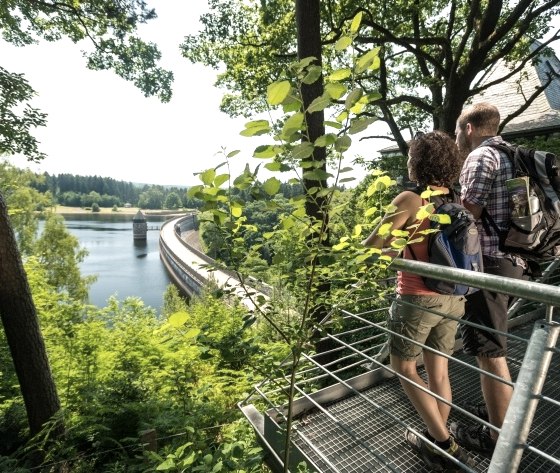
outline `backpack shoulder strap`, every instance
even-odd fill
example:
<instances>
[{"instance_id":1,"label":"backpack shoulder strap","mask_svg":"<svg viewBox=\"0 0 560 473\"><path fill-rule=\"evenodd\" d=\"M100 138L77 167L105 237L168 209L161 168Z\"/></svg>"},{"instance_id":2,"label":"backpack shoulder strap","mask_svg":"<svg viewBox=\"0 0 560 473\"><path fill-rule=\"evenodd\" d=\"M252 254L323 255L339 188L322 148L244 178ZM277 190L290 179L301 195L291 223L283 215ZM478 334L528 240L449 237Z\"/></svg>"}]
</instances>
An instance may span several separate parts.
<instances>
[{"instance_id":1,"label":"backpack shoulder strap","mask_svg":"<svg viewBox=\"0 0 560 473\"><path fill-rule=\"evenodd\" d=\"M505 153L512 162L513 162L515 154L516 151L518 147L515 145L511 145L503 143L490 143L490 144L483 145L489 147L496 149Z\"/></svg>"}]
</instances>

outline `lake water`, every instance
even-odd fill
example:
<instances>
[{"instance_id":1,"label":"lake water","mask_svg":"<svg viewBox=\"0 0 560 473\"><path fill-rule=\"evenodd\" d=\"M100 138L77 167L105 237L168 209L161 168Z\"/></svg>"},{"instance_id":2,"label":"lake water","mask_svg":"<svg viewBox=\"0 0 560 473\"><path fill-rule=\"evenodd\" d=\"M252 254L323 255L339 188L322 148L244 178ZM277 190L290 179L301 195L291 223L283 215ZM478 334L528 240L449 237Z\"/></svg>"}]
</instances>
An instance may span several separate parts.
<instances>
[{"instance_id":1,"label":"lake water","mask_svg":"<svg viewBox=\"0 0 560 473\"><path fill-rule=\"evenodd\" d=\"M148 216L148 236L146 241L133 241L132 215L65 215L66 228L79 239L80 245L88 250L89 254L80 266L82 275L97 275L97 281L89 288L90 303L99 306L105 306L108 298L113 294L120 300L130 296L140 297L145 304L159 310L163 305L163 295L167 286L171 281L159 256L159 230L166 218ZM156 226L158 230L152 230Z\"/></svg>"}]
</instances>

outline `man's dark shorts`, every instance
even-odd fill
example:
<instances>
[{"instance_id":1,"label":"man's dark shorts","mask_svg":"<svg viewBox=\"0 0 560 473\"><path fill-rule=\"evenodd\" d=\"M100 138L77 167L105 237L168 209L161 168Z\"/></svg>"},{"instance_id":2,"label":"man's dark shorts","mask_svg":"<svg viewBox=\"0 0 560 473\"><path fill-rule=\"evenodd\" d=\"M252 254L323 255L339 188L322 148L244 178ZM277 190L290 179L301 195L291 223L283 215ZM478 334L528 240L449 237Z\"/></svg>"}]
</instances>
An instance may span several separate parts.
<instances>
[{"instance_id":1,"label":"man's dark shorts","mask_svg":"<svg viewBox=\"0 0 560 473\"><path fill-rule=\"evenodd\" d=\"M464 320L507 333L507 313L512 297L484 290L480 290L466 297ZM463 341L463 349L465 353L475 356L492 358L505 357L507 349L507 337L502 335L465 325L461 325L461 333ZM508 258L500 258L483 256L484 273L519 279L523 278L524 268L520 265Z\"/></svg>"}]
</instances>

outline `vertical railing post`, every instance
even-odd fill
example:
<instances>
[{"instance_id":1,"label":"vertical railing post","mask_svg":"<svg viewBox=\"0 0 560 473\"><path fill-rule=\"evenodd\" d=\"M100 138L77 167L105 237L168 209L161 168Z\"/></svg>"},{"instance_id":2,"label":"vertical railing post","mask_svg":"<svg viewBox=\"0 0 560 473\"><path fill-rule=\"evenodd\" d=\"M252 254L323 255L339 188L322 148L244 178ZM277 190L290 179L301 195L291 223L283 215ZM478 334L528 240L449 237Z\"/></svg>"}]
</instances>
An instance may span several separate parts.
<instances>
[{"instance_id":1,"label":"vertical railing post","mask_svg":"<svg viewBox=\"0 0 560 473\"><path fill-rule=\"evenodd\" d=\"M538 403L538 396L541 392L552 357L552 349L556 344L560 325L552 323L552 307L548 305L546 321L536 321L515 385L512 398L489 466L488 473L512 473L518 470L523 452Z\"/></svg>"}]
</instances>

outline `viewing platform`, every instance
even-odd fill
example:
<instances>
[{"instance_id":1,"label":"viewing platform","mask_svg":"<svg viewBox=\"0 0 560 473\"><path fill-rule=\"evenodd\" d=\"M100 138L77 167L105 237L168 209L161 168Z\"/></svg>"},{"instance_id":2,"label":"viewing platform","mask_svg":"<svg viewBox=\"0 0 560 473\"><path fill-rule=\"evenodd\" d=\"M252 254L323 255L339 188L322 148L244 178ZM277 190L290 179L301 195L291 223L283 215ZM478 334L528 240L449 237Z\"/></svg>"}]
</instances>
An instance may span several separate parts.
<instances>
[{"instance_id":1,"label":"viewing platform","mask_svg":"<svg viewBox=\"0 0 560 473\"><path fill-rule=\"evenodd\" d=\"M338 331L325 336L331 343L332 362L320 364L313 353L304 353L296 373L291 450L288 470L294 473L303 461L311 471L326 473L407 472L429 472L420 458L405 441L404 433L407 428L422 436L422 422L402 390L399 377L388 363L386 314L392 298L383 301L374 298L353 302L354 311L341 307L336 315ZM560 471L560 366L556 344L560 326L556 320L560 299L560 260L551 261L537 282L522 281L438 266L416 261L395 260L392 265L412 273L454 281L519 297L509 310L508 362L513 381L514 393L494 454L490 456L472 453L477 466L457 465L458 471L499 473ZM242 297L246 293L233 272L209 268L216 262L183 240L182 234L195 229L196 219L193 213L167 221L162 227L160 234L160 256L174 281L188 294L195 295L206 285L229 287ZM266 452L266 463L276 472L284 471L285 427L288 420L285 394L289 389L290 373L286 362L285 375L263 381L239 406L254 429ZM458 338L454 356L448 357L453 396L449 421L489 424L463 409L467 403L482 402L479 379L482 373L473 358L463 354ZM419 373L425 380L425 373L420 361ZM242 300L250 308L251 298Z\"/></svg>"},{"instance_id":2,"label":"viewing platform","mask_svg":"<svg viewBox=\"0 0 560 473\"><path fill-rule=\"evenodd\" d=\"M408 472L430 472L405 440L404 434L407 427L422 436L422 422L401 388L399 376L388 364L387 329L386 317L391 298L382 303L374 298L354 302L353 306L366 307L362 312L340 308L337 314L337 331L326 336L330 340L335 361L321 365L313 353L303 354L296 376L292 437L289 471L294 472L302 461L312 471L324 473ZM442 267L416 261L394 260L396 268L417 274L464 283L522 297L509 308L508 362L514 383L514 394L493 457L473 453L475 468L457 463L457 471L502 473L523 472L560 472L560 362L556 343L560 326L555 320L560 302L559 260L552 261L539 282L522 281ZM289 390L290 364L287 360L285 375L263 381L239 406L254 429L267 454L266 461L274 472L284 471L284 456L288 415L285 393ZM448 358L453 397L449 422L462 421L473 424L486 422L463 409L467 402L482 402L479 378L482 372L471 357L463 354L458 338L454 355ZM419 373L425 380L425 372L419 362Z\"/></svg>"}]
</instances>

